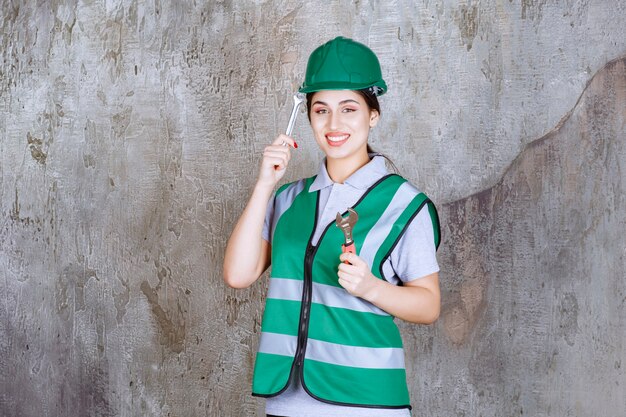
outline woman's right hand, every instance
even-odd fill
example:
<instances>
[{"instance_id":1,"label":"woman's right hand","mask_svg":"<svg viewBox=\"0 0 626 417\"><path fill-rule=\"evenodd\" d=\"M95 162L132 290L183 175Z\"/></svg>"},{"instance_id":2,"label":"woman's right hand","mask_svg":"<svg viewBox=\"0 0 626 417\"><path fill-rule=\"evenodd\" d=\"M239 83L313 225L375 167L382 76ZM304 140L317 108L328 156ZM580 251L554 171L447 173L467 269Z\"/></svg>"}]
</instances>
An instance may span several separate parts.
<instances>
[{"instance_id":1,"label":"woman's right hand","mask_svg":"<svg viewBox=\"0 0 626 417\"><path fill-rule=\"evenodd\" d=\"M290 137L281 133L271 145L267 146L264 150L258 180L258 184L273 188L280 180L284 176L291 157L291 147L297 148L297 143Z\"/></svg>"}]
</instances>

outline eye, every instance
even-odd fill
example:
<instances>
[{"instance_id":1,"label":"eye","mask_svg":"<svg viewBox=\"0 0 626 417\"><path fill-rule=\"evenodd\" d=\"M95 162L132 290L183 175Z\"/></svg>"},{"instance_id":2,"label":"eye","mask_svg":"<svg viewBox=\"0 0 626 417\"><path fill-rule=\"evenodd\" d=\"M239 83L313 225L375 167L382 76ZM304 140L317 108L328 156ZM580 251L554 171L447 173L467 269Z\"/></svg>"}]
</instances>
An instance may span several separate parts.
<instances>
[{"instance_id":1,"label":"eye","mask_svg":"<svg viewBox=\"0 0 626 417\"><path fill-rule=\"evenodd\" d=\"M317 114L324 114L328 113L328 110L325 108L322 107L314 109L314 112Z\"/></svg>"},{"instance_id":2,"label":"eye","mask_svg":"<svg viewBox=\"0 0 626 417\"><path fill-rule=\"evenodd\" d=\"M347 107L342 110L344 113L348 113L357 111L357 109L356 108L348 107Z\"/></svg>"}]
</instances>

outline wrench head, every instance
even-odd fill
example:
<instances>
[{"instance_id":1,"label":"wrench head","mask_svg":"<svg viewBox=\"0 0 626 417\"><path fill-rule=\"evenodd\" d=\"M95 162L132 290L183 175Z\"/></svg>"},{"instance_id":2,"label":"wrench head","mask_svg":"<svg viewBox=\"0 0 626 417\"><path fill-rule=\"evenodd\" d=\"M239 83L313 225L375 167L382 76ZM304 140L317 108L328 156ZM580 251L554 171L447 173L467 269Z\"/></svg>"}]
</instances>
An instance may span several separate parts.
<instances>
[{"instance_id":1,"label":"wrench head","mask_svg":"<svg viewBox=\"0 0 626 417\"><path fill-rule=\"evenodd\" d=\"M348 212L348 216L344 217L338 212L336 216L336 222L337 226L342 227L348 227L352 228L356 223L358 219L358 215L356 211L349 207Z\"/></svg>"},{"instance_id":2,"label":"wrench head","mask_svg":"<svg viewBox=\"0 0 626 417\"><path fill-rule=\"evenodd\" d=\"M351 227L353 227L356 223L358 219L358 215L356 211L351 208L348 209L349 214L348 215L347 220Z\"/></svg>"},{"instance_id":3,"label":"wrench head","mask_svg":"<svg viewBox=\"0 0 626 417\"><path fill-rule=\"evenodd\" d=\"M305 102L306 98L306 96L304 93L296 92L293 97L294 101L294 105L299 105Z\"/></svg>"},{"instance_id":4,"label":"wrench head","mask_svg":"<svg viewBox=\"0 0 626 417\"><path fill-rule=\"evenodd\" d=\"M299 107L306 101L306 97L303 93L297 92L293 96L294 103L286 131L286 136L291 136L295 123L298 113Z\"/></svg>"},{"instance_id":5,"label":"wrench head","mask_svg":"<svg viewBox=\"0 0 626 417\"><path fill-rule=\"evenodd\" d=\"M341 229L344 234L345 242L348 246L352 241L352 230L358 219L357 213L352 208L348 208L348 217L342 217L339 211L336 216L336 225Z\"/></svg>"}]
</instances>

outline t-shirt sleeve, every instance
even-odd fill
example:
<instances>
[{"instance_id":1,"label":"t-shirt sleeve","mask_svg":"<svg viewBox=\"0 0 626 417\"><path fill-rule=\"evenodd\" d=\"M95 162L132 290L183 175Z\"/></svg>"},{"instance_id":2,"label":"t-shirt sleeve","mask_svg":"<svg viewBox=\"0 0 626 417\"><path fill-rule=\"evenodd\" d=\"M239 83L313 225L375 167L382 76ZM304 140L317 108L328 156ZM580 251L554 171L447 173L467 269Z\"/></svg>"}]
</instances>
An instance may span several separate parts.
<instances>
[{"instance_id":1,"label":"t-shirt sleeve","mask_svg":"<svg viewBox=\"0 0 626 417\"><path fill-rule=\"evenodd\" d=\"M272 242L271 241L272 221L274 213L274 208L275 198L276 194L274 193L270 199L267 206L265 218L262 233L262 238L268 242Z\"/></svg>"},{"instance_id":2,"label":"t-shirt sleeve","mask_svg":"<svg viewBox=\"0 0 626 417\"><path fill-rule=\"evenodd\" d=\"M435 247L433 226L427 205L424 205L420 211L409 225L390 255L391 266L396 276L403 282L408 282L431 274L439 271L439 267L436 256L436 247Z\"/></svg>"}]
</instances>

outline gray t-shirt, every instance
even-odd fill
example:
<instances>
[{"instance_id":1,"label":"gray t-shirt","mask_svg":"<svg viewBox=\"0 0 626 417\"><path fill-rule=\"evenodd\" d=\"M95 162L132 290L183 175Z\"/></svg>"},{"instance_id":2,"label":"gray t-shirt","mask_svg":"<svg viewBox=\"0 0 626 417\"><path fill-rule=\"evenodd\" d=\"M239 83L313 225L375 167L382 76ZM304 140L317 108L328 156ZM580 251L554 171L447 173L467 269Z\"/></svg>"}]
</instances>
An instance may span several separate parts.
<instances>
[{"instance_id":1,"label":"gray t-shirt","mask_svg":"<svg viewBox=\"0 0 626 417\"><path fill-rule=\"evenodd\" d=\"M384 275L390 283L408 282L439 271L436 255L433 228L429 212L424 207L409 225L383 266ZM333 182L328 175L324 160L321 164L319 173L311 186L310 191L320 191L318 220L312 243L316 244L327 224L334 221L337 212L344 212L358 201L366 190L381 178L388 173L383 156L374 156L371 161L352 175L342 184ZM383 409L339 406L318 401L307 394L297 381L292 380L287 390L275 397L268 398L266 402L266 413L290 417L327 416L374 417L389 417L410 416L409 409ZM266 241L271 242L271 236L275 226L273 197L268 204L262 236Z\"/></svg>"}]
</instances>

